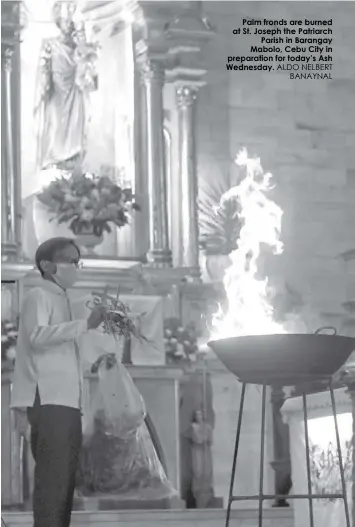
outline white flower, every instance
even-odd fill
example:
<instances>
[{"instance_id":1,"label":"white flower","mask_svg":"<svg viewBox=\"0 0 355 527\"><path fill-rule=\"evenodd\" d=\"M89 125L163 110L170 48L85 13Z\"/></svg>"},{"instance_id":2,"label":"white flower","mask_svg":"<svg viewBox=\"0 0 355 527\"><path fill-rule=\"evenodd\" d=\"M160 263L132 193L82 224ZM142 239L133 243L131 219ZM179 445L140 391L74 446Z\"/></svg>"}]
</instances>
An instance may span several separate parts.
<instances>
[{"instance_id":1,"label":"white flower","mask_svg":"<svg viewBox=\"0 0 355 527\"><path fill-rule=\"evenodd\" d=\"M78 201L78 199L74 196L73 196L69 193L65 193L64 200L67 203L73 203Z\"/></svg>"},{"instance_id":2,"label":"white flower","mask_svg":"<svg viewBox=\"0 0 355 527\"><path fill-rule=\"evenodd\" d=\"M16 327L13 325L15 324L11 322L7 322L5 325L6 330L7 329L10 329Z\"/></svg>"},{"instance_id":3,"label":"white flower","mask_svg":"<svg viewBox=\"0 0 355 527\"><path fill-rule=\"evenodd\" d=\"M14 347L10 347L7 351L6 355L8 360L14 360L16 357L16 348Z\"/></svg>"},{"instance_id":4,"label":"white flower","mask_svg":"<svg viewBox=\"0 0 355 527\"><path fill-rule=\"evenodd\" d=\"M172 335L172 331L168 329L166 329L165 332L166 337L170 338Z\"/></svg>"},{"instance_id":5,"label":"white flower","mask_svg":"<svg viewBox=\"0 0 355 527\"><path fill-rule=\"evenodd\" d=\"M8 337L16 337L18 336L18 332L14 330L10 331L7 333Z\"/></svg>"},{"instance_id":6,"label":"white flower","mask_svg":"<svg viewBox=\"0 0 355 527\"><path fill-rule=\"evenodd\" d=\"M9 341L7 340L9 340L7 335L1 335L1 342L4 343Z\"/></svg>"},{"instance_id":7,"label":"white flower","mask_svg":"<svg viewBox=\"0 0 355 527\"><path fill-rule=\"evenodd\" d=\"M189 341L185 340L183 343L184 346L189 347L191 343Z\"/></svg>"},{"instance_id":8,"label":"white flower","mask_svg":"<svg viewBox=\"0 0 355 527\"><path fill-rule=\"evenodd\" d=\"M180 326L177 330L178 333L183 333L184 331L184 327Z\"/></svg>"},{"instance_id":9,"label":"white flower","mask_svg":"<svg viewBox=\"0 0 355 527\"><path fill-rule=\"evenodd\" d=\"M133 203L129 201L125 202L124 206L127 212L130 213L133 211Z\"/></svg>"},{"instance_id":10,"label":"white flower","mask_svg":"<svg viewBox=\"0 0 355 527\"><path fill-rule=\"evenodd\" d=\"M94 212L91 210L85 210L80 214L80 218L82 221L86 221L89 222L93 220L94 216Z\"/></svg>"},{"instance_id":11,"label":"white flower","mask_svg":"<svg viewBox=\"0 0 355 527\"><path fill-rule=\"evenodd\" d=\"M178 340L175 338L171 338L170 341L171 344L174 345L178 343Z\"/></svg>"},{"instance_id":12,"label":"white flower","mask_svg":"<svg viewBox=\"0 0 355 527\"><path fill-rule=\"evenodd\" d=\"M89 206L91 205L91 201L87 196L83 196L80 203L80 207L84 209L84 208Z\"/></svg>"},{"instance_id":13,"label":"white flower","mask_svg":"<svg viewBox=\"0 0 355 527\"><path fill-rule=\"evenodd\" d=\"M208 343L203 343L198 346L198 350L197 351L198 355L203 356L207 355L208 354L210 350L207 344Z\"/></svg>"},{"instance_id":14,"label":"white flower","mask_svg":"<svg viewBox=\"0 0 355 527\"><path fill-rule=\"evenodd\" d=\"M92 189L91 193L91 197L94 199L99 200L100 198L100 194L98 189L94 188L95 189Z\"/></svg>"},{"instance_id":15,"label":"white flower","mask_svg":"<svg viewBox=\"0 0 355 527\"><path fill-rule=\"evenodd\" d=\"M179 357L184 357L185 355L184 351L183 350L183 346L180 344L178 344L176 352L175 351L174 356Z\"/></svg>"}]
</instances>

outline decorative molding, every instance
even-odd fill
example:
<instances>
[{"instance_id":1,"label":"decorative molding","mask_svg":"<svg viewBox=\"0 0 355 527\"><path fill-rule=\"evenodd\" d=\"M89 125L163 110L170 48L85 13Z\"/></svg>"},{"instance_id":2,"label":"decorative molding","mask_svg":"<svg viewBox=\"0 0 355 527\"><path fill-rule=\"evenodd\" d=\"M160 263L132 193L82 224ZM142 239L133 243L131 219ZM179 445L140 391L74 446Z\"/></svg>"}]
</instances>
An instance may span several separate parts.
<instances>
[{"instance_id":1,"label":"decorative molding","mask_svg":"<svg viewBox=\"0 0 355 527\"><path fill-rule=\"evenodd\" d=\"M226 513L225 509L192 509L178 510L174 508L169 510L141 510L99 511L73 511L73 520L74 524L79 526L98 525L104 525L107 527L123 527L128 524L136 527L167 526L171 523L174 525L189 525L195 527L209 527L212 525L223 525L225 521L225 517ZM293 525L294 512L293 508L269 509L265 508L263 515L266 524L277 526ZM253 525L257 523L257 516L258 512L256 508L252 509L245 508L241 509L236 508L231 511L231 518L236 525ZM2 516L8 525L20 525L24 527L30 527L33 523L32 512L9 512L3 511Z\"/></svg>"},{"instance_id":2,"label":"decorative molding","mask_svg":"<svg viewBox=\"0 0 355 527\"><path fill-rule=\"evenodd\" d=\"M183 378L185 373L183 368L179 367L159 366L142 366L136 365L132 366L126 365L126 369L128 370L130 374L133 379L165 379L169 380L170 379L177 380ZM86 373L84 378L89 379L91 378L96 379L98 374Z\"/></svg>"},{"instance_id":3,"label":"decorative molding","mask_svg":"<svg viewBox=\"0 0 355 527\"><path fill-rule=\"evenodd\" d=\"M34 271L34 267L33 263L29 262L15 262L8 263L10 262L2 262L1 267L1 281L17 281L21 279L25 276L32 271Z\"/></svg>"},{"instance_id":4,"label":"decorative molding","mask_svg":"<svg viewBox=\"0 0 355 527\"><path fill-rule=\"evenodd\" d=\"M7 45L13 45L20 42L20 35L26 21L26 10L24 6L24 2L12 0L13 1L5 1L1 2L1 43Z\"/></svg>"},{"instance_id":5,"label":"decorative molding","mask_svg":"<svg viewBox=\"0 0 355 527\"><path fill-rule=\"evenodd\" d=\"M13 47L9 47L11 46L2 43L2 53L1 52L2 60L2 66L5 72L9 74L11 73L12 69L12 60L14 51Z\"/></svg>"},{"instance_id":6,"label":"decorative molding","mask_svg":"<svg viewBox=\"0 0 355 527\"><path fill-rule=\"evenodd\" d=\"M207 17L202 13L202 2L189 2L189 6L174 18L167 26L165 32L167 39L185 38L188 37L195 41L205 41L210 39L214 34L212 27Z\"/></svg>"},{"instance_id":7,"label":"decorative molding","mask_svg":"<svg viewBox=\"0 0 355 527\"><path fill-rule=\"evenodd\" d=\"M318 417L327 416L331 410L331 403L329 391L307 395L307 409L309 418L315 418L312 414L316 413ZM288 421L296 419L303 419L303 397L295 397L287 399L281 409L281 411L284 420ZM342 413L351 412L351 398L347 388L342 388L334 390L337 413Z\"/></svg>"},{"instance_id":8,"label":"decorative molding","mask_svg":"<svg viewBox=\"0 0 355 527\"><path fill-rule=\"evenodd\" d=\"M143 82L155 82L160 85L164 86L165 74L164 62L158 59L146 59L141 65L140 70L142 77Z\"/></svg>"},{"instance_id":9,"label":"decorative molding","mask_svg":"<svg viewBox=\"0 0 355 527\"><path fill-rule=\"evenodd\" d=\"M176 102L179 108L180 107L192 106L196 100L198 88L196 86L182 85L183 86L178 86L176 89Z\"/></svg>"},{"instance_id":10,"label":"decorative molding","mask_svg":"<svg viewBox=\"0 0 355 527\"><path fill-rule=\"evenodd\" d=\"M189 44L189 45L177 43L177 44L169 48L169 54L173 56L175 55L193 53L200 52L200 47L197 45Z\"/></svg>"},{"instance_id":11,"label":"decorative molding","mask_svg":"<svg viewBox=\"0 0 355 527\"><path fill-rule=\"evenodd\" d=\"M193 87L200 88L206 85L206 81L202 80L206 73L206 70L199 69L185 68L180 66L175 68L166 70L166 76L167 82L172 83L177 87L181 85L189 85Z\"/></svg>"},{"instance_id":12,"label":"decorative molding","mask_svg":"<svg viewBox=\"0 0 355 527\"><path fill-rule=\"evenodd\" d=\"M121 292L131 292L138 286L138 273L141 272L141 264L135 262L123 261L119 260L83 259L84 266L79 273L79 278L75 286L77 289L89 287L100 288L104 289L107 286L116 289L119 287ZM42 280L39 272L32 266L32 270L26 275L26 286L35 286L40 284Z\"/></svg>"}]
</instances>

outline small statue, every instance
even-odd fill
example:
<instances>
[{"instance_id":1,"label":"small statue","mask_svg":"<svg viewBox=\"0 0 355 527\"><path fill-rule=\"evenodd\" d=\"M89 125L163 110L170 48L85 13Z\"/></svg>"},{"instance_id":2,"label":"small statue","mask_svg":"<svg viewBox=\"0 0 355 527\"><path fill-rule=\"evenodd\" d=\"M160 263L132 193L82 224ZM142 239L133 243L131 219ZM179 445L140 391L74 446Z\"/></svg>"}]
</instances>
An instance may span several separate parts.
<instances>
[{"instance_id":1,"label":"small statue","mask_svg":"<svg viewBox=\"0 0 355 527\"><path fill-rule=\"evenodd\" d=\"M66 170L72 170L74 166L81 162L85 153L85 132L88 119L87 108L89 93L97 88L97 76L95 66L97 58L97 45L87 42L84 24L75 23L76 2L72 1L56 1L53 7L53 16L60 33L58 37L45 40L41 49L35 107L34 111L38 130L38 164L40 169L55 167Z\"/></svg>"},{"instance_id":2,"label":"small statue","mask_svg":"<svg viewBox=\"0 0 355 527\"><path fill-rule=\"evenodd\" d=\"M192 493L196 502L196 508L200 509L207 508L214 497L213 482L213 467L211 447L212 443L213 429L211 425L206 421L201 410L196 409L191 427L191 441L192 445L191 449L192 457Z\"/></svg>"}]
</instances>

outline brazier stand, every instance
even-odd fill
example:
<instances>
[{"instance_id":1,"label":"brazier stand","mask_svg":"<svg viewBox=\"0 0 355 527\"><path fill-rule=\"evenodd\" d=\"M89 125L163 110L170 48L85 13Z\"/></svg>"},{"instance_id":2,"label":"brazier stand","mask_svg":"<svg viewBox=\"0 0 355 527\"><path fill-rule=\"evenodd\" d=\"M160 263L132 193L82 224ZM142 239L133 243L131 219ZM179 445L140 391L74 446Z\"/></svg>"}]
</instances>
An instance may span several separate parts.
<instances>
[{"instance_id":1,"label":"brazier stand","mask_svg":"<svg viewBox=\"0 0 355 527\"><path fill-rule=\"evenodd\" d=\"M209 342L211 348L230 371L237 376L242 385L229 494L225 526L229 527L232 504L238 501L258 501L258 526L263 527L263 503L267 500L291 499L295 500L304 499L309 502L309 527L314 527L313 499L343 499L347 527L351 527L341 447L332 377L345 362L355 348L355 339L333 335L322 335L318 333L311 335L267 335L244 337L236 337ZM268 385L281 387L296 386L302 391L305 435L307 479L307 494L280 495L264 493L264 471L266 412L266 395ZM330 393L336 439L341 485L341 492L337 494L312 494L311 467L308 428L307 399L307 387L315 383L321 383ZM256 495L241 495L237 496L233 494L242 426L246 389L248 384L261 386L261 411L260 464L259 493Z\"/></svg>"}]
</instances>

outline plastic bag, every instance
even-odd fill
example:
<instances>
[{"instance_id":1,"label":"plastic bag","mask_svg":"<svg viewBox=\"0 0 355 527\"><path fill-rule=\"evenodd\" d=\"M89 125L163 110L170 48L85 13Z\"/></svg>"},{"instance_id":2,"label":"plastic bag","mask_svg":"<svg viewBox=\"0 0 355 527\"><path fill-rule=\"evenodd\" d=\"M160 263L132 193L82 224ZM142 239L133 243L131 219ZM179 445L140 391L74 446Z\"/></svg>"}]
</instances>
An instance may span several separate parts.
<instances>
[{"instance_id":1,"label":"plastic bag","mask_svg":"<svg viewBox=\"0 0 355 527\"><path fill-rule=\"evenodd\" d=\"M143 424L146 414L146 410L144 401L126 368L121 364L116 361L112 362L112 355L101 359L98 369L98 384L97 391L93 398L92 404L87 416L84 428L84 441L93 436L98 428L104 428L106 435L124 439L128 437L135 432Z\"/></svg>"},{"instance_id":2,"label":"plastic bag","mask_svg":"<svg viewBox=\"0 0 355 527\"><path fill-rule=\"evenodd\" d=\"M82 451L81 468L79 488L82 495L87 496L93 495L102 497L116 495L122 500L147 500L154 501L169 498L178 494L167 477L155 451L149 432L144 423L137 431L127 438L123 439L105 434L104 428L97 427L94 434L84 446Z\"/></svg>"},{"instance_id":3,"label":"plastic bag","mask_svg":"<svg viewBox=\"0 0 355 527\"><path fill-rule=\"evenodd\" d=\"M144 421L146 413L144 402L132 379L124 366L113 359L112 355L108 355L99 360L98 369L98 386L84 431L84 442L82 450L80 471L78 475L78 487L82 495L119 495L120 499L149 500L161 500L177 494L167 477L158 457L148 430Z\"/></svg>"}]
</instances>

